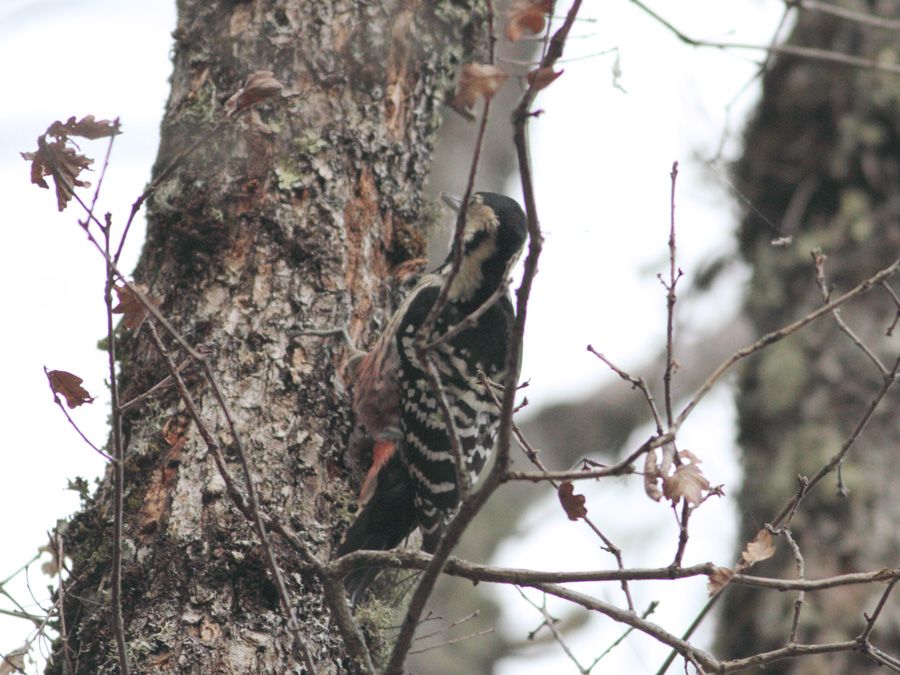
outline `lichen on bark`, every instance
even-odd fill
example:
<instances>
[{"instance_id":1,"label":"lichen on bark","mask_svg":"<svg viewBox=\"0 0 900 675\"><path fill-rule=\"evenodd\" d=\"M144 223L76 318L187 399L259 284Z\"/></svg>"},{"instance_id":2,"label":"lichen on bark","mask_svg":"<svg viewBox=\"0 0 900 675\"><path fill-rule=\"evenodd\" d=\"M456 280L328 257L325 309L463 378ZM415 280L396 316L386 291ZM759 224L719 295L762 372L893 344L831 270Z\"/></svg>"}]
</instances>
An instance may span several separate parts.
<instances>
[{"instance_id":1,"label":"lichen on bark","mask_svg":"<svg viewBox=\"0 0 900 675\"><path fill-rule=\"evenodd\" d=\"M840 293L891 262L900 248L900 160L900 129L895 112L900 104L900 80L893 75L782 55L774 61L764 80L763 98L747 130L744 155L736 167L736 184L753 208L746 212L740 230L741 251L754 268L745 310L759 334L785 324L823 304L809 252L819 247L826 256L827 281ZM741 542L748 541L798 488L797 475L810 475L834 455L880 387L881 377L866 357L828 318L748 361L742 373L738 403L744 482L738 498L742 509ZM895 566L900 540L895 524L900 508L891 467L900 436L892 403L883 402L841 472L848 496L838 496L834 478L804 499L792 531L805 557L807 576L816 577ZM719 644L721 656L738 657L783 646L790 632L793 596L737 587L729 589L720 615ZM852 639L862 631L863 611L871 612L883 587L859 586L807 595L797 642L810 643ZM897 51L892 35L820 14L800 12L790 42L877 60ZM887 363L896 358L896 344L884 335L894 311L886 296L873 291L841 310L844 318ZM767 673L873 673L878 666L855 653L801 657L767 665ZM793 578L796 574L795 561L783 544L776 557L762 564L757 574ZM881 618L878 640L887 645L899 644L897 604ZM880 3L880 16L897 15L896 6ZM773 239L793 238L789 246L772 245Z\"/></svg>"},{"instance_id":2,"label":"lichen on bark","mask_svg":"<svg viewBox=\"0 0 900 675\"><path fill-rule=\"evenodd\" d=\"M422 196L441 106L456 69L478 43L485 10L481 2L301 2L294 0L231 3L179 0L172 83L154 175L159 175L186 145L221 121L224 101L256 70L272 70L285 87L285 97L242 116L192 153L160 182L148 201L148 237L134 275L161 301L161 311L194 346L206 350L230 405L249 456L263 509L293 526L319 556L328 558L352 499L342 455L351 420L344 367L348 354L341 342L303 334L306 329L347 324L356 343L365 347L391 310L388 277L392 266L423 253ZM297 672L276 594L254 530L231 504L223 483L173 388L126 412L124 609L129 656L135 672ZM109 622L110 476L105 477L90 502L69 524L64 537L73 568L66 599L67 641L80 673L117 672L115 650ZM346 672L345 651L328 620L328 611L316 578L275 538L276 548L306 637L323 672ZM128 400L165 377L166 370L145 332L120 331L122 398ZM236 476L237 461L225 418L196 368L185 373L206 425L215 433ZM49 672L64 672L60 641Z\"/></svg>"}]
</instances>

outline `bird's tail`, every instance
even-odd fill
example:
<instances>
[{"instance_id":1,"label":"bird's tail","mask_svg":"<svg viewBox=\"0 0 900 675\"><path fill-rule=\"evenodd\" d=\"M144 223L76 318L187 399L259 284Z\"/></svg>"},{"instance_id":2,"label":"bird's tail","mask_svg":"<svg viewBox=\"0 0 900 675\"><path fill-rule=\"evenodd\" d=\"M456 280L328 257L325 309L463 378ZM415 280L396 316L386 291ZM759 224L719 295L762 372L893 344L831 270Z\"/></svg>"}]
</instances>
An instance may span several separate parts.
<instances>
[{"instance_id":1,"label":"bird's tail","mask_svg":"<svg viewBox=\"0 0 900 675\"><path fill-rule=\"evenodd\" d=\"M377 483L369 498L346 533L344 541L336 552L339 557L359 550L385 550L393 548L403 541L417 525L413 499L414 491L411 479L398 453L393 453L377 476ZM346 576L344 584L354 607L362 600L379 571L379 567L364 567L353 571Z\"/></svg>"}]
</instances>

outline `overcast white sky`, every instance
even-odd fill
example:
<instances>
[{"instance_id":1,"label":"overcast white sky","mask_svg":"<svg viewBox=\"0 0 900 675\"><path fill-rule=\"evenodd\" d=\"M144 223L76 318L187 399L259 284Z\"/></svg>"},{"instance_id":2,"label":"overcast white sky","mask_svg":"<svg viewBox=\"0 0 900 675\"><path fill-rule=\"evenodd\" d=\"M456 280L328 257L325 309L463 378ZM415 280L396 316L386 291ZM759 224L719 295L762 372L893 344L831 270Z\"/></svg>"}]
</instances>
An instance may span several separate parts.
<instances>
[{"instance_id":1,"label":"overcast white sky","mask_svg":"<svg viewBox=\"0 0 900 675\"><path fill-rule=\"evenodd\" d=\"M533 407L586 392L611 378L584 349L589 342L624 366L634 366L659 349L664 335L664 295L654 275L666 267L670 168L673 161L681 161L677 206L680 262L688 283L702 261L733 248L734 208L723 187L694 157L711 158L726 131L725 108L753 75L751 56L687 48L625 0L586 2L585 15L597 21L579 23L566 51L565 74L539 97L545 114L533 123L533 166L546 242L530 306L523 377L532 379L528 395ZM1 460L0 581L31 556L55 521L77 509L77 495L65 490L66 480L78 475L91 478L102 472L103 461L81 443L53 403L41 367L78 372L92 395L105 396L104 355L94 347L104 333L102 264L77 227L73 210L57 214L53 194L28 184L28 165L19 157L52 120L88 114L122 120L124 134L117 139L100 206L121 222L147 180L156 150L159 122L168 90L170 34L174 26L174 3L151 0L6 0L0 4L0 53L6 94L0 112L0 188L6 215L6 243L0 250L0 274L7 317L3 356L6 385L0 389L5 451ZM626 552L627 565L667 565L674 552L674 527L670 511L643 498L638 482L606 483L587 490L592 513L617 513L608 533ZM783 7L777 0L696 0L690 3L653 3L691 35L762 44L769 42ZM609 566L585 528L561 518L553 499L528 516L535 522L555 524L501 551L500 562L553 569ZM733 486L738 477L733 454L733 415L726 389L720 391L683 430L683 442L705 460L704 469L713 482ZM729 497L698 511L686 562L729 562L734 509ZM728 322L737 312L744 272L739 272L709 300L681 305L682 340ZM684 608L704 603L703 582L681 582L679 596L670 596L668 586L643 586L637 604L660 598L657 622L685 621ZM597 672L654 673L664 653L645 640L630 639L611 654ZM572 639L580 658L588 664L622 629L597 619ZM564 672L560 652L554 648L509 661L502 674ZM513 593L508 599L512 610L499 628L520 637L539 623L539 617ZM106 412L100 400L73 413L84 431L99 445L105 441ZM757 96L756 85L734 103L726 149L735 152L742 118ZM0 654L21 644L29 625L0 616ZM613 56L589 56L618 46L625 94L612 86ZM31 587L42 601L47 580L34 569ZM136 260L141 238L132 234L126 269ZM104 145L86 143L87 155L100 159ZM619 600L612 585L601 596ZM27 599L27 590L15 585L10 590Z\"/></svg>"}]
</instances>

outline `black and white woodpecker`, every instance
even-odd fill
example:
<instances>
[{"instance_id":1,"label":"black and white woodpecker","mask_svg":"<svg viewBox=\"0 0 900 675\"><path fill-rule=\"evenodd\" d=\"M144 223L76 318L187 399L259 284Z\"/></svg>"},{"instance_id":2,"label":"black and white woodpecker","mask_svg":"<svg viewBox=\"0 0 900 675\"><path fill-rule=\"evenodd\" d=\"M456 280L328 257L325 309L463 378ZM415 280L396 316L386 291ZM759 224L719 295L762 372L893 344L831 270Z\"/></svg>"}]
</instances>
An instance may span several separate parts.
<instances>
[{"instance_id":1,"label":"black and white woodpecker","mask_svg":"<svg viewBox=\"0 0 900 675\"><path fill-rule=\"evenodd\" d=\"M452 272L455 249L441 266L423 277L402 302L371 351L362 358L356 370L353 405L357 430L371 448L371 463L360 492L361 509L336 554L340 556L359 550L385 550L397 546L418 526L422 532L422 549L433 553L460 498L452 436L454 429L470 483L475 482L493 447L499 424L499 410L477 375L481 371L493 382L504 381L515 311L508 292L503 292L477 319L474 325L441 342L440 338L491 299L505 283L526 239L526 216L517 202L503 195L481 191L473 196L466 210L461 262L448 290L444 304L423 343L438 343L426 352L441 385L436 391L415 341ZM378 569L368 568L352 572L344 581L354 605L364 596ZM443 393L453 420L453 429L449 429L439 398ZM457 210L461 200L444 197Z\"/></svg>"}]
</instances>

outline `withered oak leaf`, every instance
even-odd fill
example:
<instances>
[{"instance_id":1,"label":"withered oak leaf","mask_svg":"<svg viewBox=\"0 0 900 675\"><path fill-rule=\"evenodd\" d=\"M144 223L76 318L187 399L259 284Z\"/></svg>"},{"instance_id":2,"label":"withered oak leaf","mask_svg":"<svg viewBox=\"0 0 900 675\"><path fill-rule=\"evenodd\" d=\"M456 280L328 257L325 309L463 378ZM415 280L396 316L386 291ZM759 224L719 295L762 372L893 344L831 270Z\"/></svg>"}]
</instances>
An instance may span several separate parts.
<instances>
[{"instance_id":1,"label":"withered oak leaf","mask_svg":"<svg viewBox=\"0 0 900 675\"><path fill-rule=\"evenodd\" d=\"M731 580L734 575L734 571L729 568L723 567L716 567L715 571L708 575L707 591L710 597L717 593L730 583Z\"/></svg>"},{"instance_id":2,"label":"withered oak leaf","mask_svg":"<svg viewBox=\"0 0 900 675\"><path fill-rule=\"evenodd\" d=\"M77 121L73 115L64 123L55 120L48 128L45 134L59 138L70 136L77 136L93 140L106 137L111 137L121 133L120 126L118 120L96 120L93 115L88 115Z\"/></svg>"},{"instance_id":3,"label":"withered oak leaf","mask_svg":"<svg viewBox=\"0 0 900 675\"><path fill-rule=\"evenodd\" d=\"M489 100L508 78L508 74L498 67L488 64L468 63L461 67L457 90L451 103L451 107L460 112L464 113L472 108L480 97Z\"/></svg>"},{"instance_id":4,"label":"withered oak leaf","mask_svg":"<svg viewBox=\"0 0 900 675\"><path fill-rule=\"evenodd\" d=\"M62 395L66 400L67 406L71 409L79 406L85 403L92 403L94 399L81 385L83 379L67 371L55 370L51 371L46 371L51 388L54 393Z\"/></svg>"},{"instance_id":5,"label":"withered oak leaf","mask_svg":"<svg viewBox=\"0 0 900 675\"><path fill-rule=\"evenodd\" d=\"M690 504L699 505L703 499L703 492L710 490L710 483L703 475L698 465L693 463L679 465L672 475L663 477L663 495L675 504L683 497Z\"/></svg>"},{"instance_id":6,"label":"withered oak leaf","mask_svg":"<svg viewBox=\"0 0 900 675\"><path fill-rule=\"evenodd\" d=\"M770 532L762 528L752 541L748 542L744 550L741 555L743 563L747 568L756 563L772 557L775 552L775 548L773 538Z\"/></svg>"},{"instance_id":7,"label":"withered oak leaf","mask_svg":"<svg viewBox=\"0 0 900 675\"><path fill-rule=\"evenodd\" d=\"M569 519L573 521L583 518L587 515L587 510L585 504L586 499L584 495L578 494L574 494L574 484L570 481L564 481L559 486L557 492L559 500Z\"/></svg>"},{"instance_id":8,"label":"withered oak leaf","mask_svg":"<svg viewBox=\"0 0 900 675\"><path fill-rule=\"evenodd\" d=\"M283 84L275 78L273 71L262 70L249 74L242 87L225 102L225 109L227 114L232 115L238 111L261 101L272 97L280 93L283 88Z\"/></svg>"},{"instance_id":9,"label":"withered oak leaf","mask_svg":"<svg viewBox=\"0 0 900 675\"><path fill-rule=\"evenodd\" d=\"M537 34L543 31L546 23L546 19L552 9L553 0L514 0L508 11L508 19L505 32L507 39L514 42L522 38L525 33Z\"/></svg>"},{"instance_id":10,"label":"withered oak leaf","mask_svg":"<svg viewBox=\"0 0 900 675\"><path fill-rule=\"evenodd\" d=\"M132 330L136 330L141 325L148 315L148 310L137 295L133 292L129 286L114 286L119 302L112 310L113 313L119 314L123 314L123 322L126 327ZM144 297L146 300L154 305L159 305L161 301L150 297L147 292L149 290L144 286L140 284L132 284Z\"/></svg>"},{"instance_id":11,"label":"withered oak leaf","mask_svg":"<svg viewBox=\"0 0 900 675\"><path fill-rule=\"evenodd\" d=\"M44 180L44 176L52 176L56 189L58 211L63 211L73 195L72 188L77 187L89 187L90 183L77 178L82 170L86 169L94 162L66 144L66 138L61 138L48 142L42 137L38 138L38 150L34 152L23 152L19 154L27 161L31 161L31 182L45 189L49 189L48 183Z\"/></svg>"}]
</instances>

